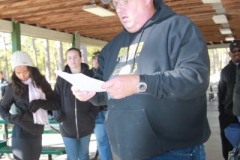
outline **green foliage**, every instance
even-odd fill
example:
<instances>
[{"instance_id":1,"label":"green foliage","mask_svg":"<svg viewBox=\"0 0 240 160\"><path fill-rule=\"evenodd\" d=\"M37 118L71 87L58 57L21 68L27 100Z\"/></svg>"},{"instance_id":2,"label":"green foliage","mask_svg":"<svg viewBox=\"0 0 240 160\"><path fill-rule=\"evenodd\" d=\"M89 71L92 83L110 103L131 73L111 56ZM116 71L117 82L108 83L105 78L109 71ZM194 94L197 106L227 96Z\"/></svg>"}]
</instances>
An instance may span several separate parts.
<instances>
[{"instance_id":1,"label":"green foliage","mask_svg":"<svg viewBox=\"0 0 240 160\"><path fill-rule=\"evenodd\" d=\"M89 47L87 47L88 53L88 58L89 66L92 67L92 57L93 53L97 51L101 51L102 48L98 47L87 46Z\"/></svg>"},{"instance_id":2,"label":"green foliage","mask_svg":"<svg viewBox=\"0 0 240 160\"><path fill-rule=\"evenodd\" d=\"M52 40L48 40L41 38L25 36L21 35L21 45L22 51L26 52L31 56L36 67L38 67L41 73L47 76L47 70L49 70L50 71L49 76L51 77L47 77L51 84L54 84L56 79L55 71L61 69L60 62L61 64L60 58L60 54L64 55L63 56L63 61L64 63L66 58L65 54L68 49L72 47L72 44L67 42L63 42ZM10 33L6 33L0 32L0 70L3 70L6 78L7 78L8 80L11 75L12 71L10 61L12 53L12 48L11 35ZM102 49L99 47L94 47L88 46L87 49L87 59L89 63L90 68L91 66L91 61L92 53L96 51ZM50 61L46 62L47 59L46 54L48 52ZM49 64L50 68L46 68L46 67L49 62ZM47 47L47 40L48 42L48 50Z\"/></svg>"},{"instance_id":3,"label":"green foliage","mask_svg":"<svg viewBox=\"0 0 240 160\"><path fill-rule=\"evenodd\" d=\"M21 36L21 46L22 50L30 54L36 66L40 69L41 73L46 74L47 69L46 68L46 53L48 52L50 59L50 63L49 61L50 68L48 68L50 77L48 77L52 84L54 84L56 78L55 71L61 69L61 63L59 54L63 54L63 59L64 63L66 58L65 53L68 49L72 47L72 43L63 42L52 40L48 40L48 51L47 48L47 40L45 39L33 37L25 36ZM9 79L12 73L10 61L12 50L11 34L9 33L0 32L0 70L3 70L6 78ZM222 68L229 62L230 58L228 55L228 48L221 48L219 49L209 49L209 54L211 65L211 75L219 74ZM87 46L87 61L90 67L92 67L92 55L95 51L99 51L102 49L99 47Z\"/></svg>"},{"instance_id":4,"label":"green foliage","mask_svg":"<svg viewBox=\"0 0 240 160\"><path fill-rule=\"evenodd\" d=\"M30 54L36 66L40 69L41 73L46 74L48 69L50 71L49 76L51 77L48 77L52 84L54 84L56 78L55 71L61 69L61 63L59 54L63 54L63 61L64 63L66 58L65 53L68 49L72 47L72 43L63 42L52 40L48 40L48 51L47 48L47 40L45 39L33 37L25 36L21 36L21 46L22 50ZM11 75L12 71L11 70L10 57L11 59L12 50L11 33L6 33L0 32L0 70L3 70L6 78L8 79ZM219 73L224 66L229 62L230 58L228 55L228 48L222 48L218 49L209 49L209 54L211 65L211 75L215 75ZM87 46L87 61L90 67L92 67L92 55L95 51L99 51L102 49L99 47ZM46 69L46 59L47 61L46 53L48 53L50 58L50 63L49 61L50 68Z\"/></svg>"},{"instance_id":5,"label":"green foliage","mask_svg":"<svg viewBox=\"0 0 240 160\"><path fill-rule=\"evenodd\" d=\"M0 71L1 69L4 73L6 79L8 79L9 75L10 72L11 74L11 64L9 63L10 61L12 48L11 37L10 33L0 32Z\"/></svg>"}]
</instances>

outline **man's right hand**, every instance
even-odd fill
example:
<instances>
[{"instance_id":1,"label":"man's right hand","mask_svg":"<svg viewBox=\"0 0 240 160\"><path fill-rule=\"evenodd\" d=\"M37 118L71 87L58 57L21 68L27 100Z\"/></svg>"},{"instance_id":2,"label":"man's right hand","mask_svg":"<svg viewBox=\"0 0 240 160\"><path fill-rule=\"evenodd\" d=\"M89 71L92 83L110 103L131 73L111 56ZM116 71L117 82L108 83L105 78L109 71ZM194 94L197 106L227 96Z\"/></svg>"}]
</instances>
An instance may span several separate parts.
<instances>
[{"instance_id":1,"label":"man's right hand","mask_svg":"<svg viewBox=\"0 0 240 160\"><path fill-rule=\"evenodd\" d=\"M96 92L82 91L81 91L75 87L73 85L71 89L73 94L78 100L83 101L87 101L93 97L94 95L95 97Z\"/></svg>"}]
</instances>

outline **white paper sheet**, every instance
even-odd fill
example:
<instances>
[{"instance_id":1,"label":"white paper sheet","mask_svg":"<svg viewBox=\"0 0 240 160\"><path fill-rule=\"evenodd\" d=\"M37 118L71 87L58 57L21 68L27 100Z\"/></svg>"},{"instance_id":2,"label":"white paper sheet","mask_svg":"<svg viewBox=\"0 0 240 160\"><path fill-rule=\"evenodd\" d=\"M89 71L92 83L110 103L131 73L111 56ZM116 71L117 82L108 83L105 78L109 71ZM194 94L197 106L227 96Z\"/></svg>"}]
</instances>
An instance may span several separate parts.
<instances>
[{"instance_id":1,"label":"white paper sheet","mask_svg":"<svg viewBox=\"0 0 240 160\"><path fill-rule=\"evenodd\" d=\"M72 84L75 89L78 89L82 91L87 91L100 92L104 92L107 91L101 88L101 87L104 82L87 76L81 73L74 74L70 74L65 72L60 71L56 71L57 75L61 77L67 81Z\"/></svg>"}]
</instances>

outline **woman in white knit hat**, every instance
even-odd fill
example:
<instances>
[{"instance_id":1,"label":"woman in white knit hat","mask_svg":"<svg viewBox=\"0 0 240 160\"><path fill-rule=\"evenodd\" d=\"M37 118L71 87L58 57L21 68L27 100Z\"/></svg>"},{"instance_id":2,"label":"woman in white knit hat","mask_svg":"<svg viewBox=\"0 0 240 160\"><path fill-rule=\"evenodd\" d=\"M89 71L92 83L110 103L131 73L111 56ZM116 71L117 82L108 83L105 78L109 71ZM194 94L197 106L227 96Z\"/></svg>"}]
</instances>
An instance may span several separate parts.
<instances>
[{"instance_id":1,"label":"woman in white knit hat","mask_svg":"<svg viewBox=\"0 0 240 160\"><path fill-rule=\"evenodd\" d=\"M10 85L6 88L5 95L0 105L0 114L3 118L9 122L14 124L12 136L12 147L14 158L16 160L38 160L40 156L42 148L42 135L44 127L44 124L48 123L48 119L47 110L57 109L58 106L58 102L50 85L45 78L33 64L31 57L27 53L20 51L13 52L12 59L11 58L13 72L11 77L11 81ZM14 103L16 107L16 114L11 114L9 111Z\"/></svg>"}]
</instances>

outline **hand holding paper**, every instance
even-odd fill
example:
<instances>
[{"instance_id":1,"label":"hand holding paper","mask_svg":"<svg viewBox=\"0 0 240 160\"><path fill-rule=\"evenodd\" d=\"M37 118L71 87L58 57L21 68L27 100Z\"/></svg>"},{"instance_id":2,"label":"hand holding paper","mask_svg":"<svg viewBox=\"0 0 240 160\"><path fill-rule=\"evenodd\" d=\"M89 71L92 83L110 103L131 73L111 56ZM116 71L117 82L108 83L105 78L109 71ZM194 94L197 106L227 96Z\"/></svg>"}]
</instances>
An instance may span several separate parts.
<instances>
[{"instance_id":1,"label":"hand holding paper","mask_svg":"<svg viewBox=\"0 0 240 160\"><path fill-rule=\"evenodd\" d=\"M81 73L74 74L70 74L65 72L60 71L56 71L57 75L61 77L73 85L73 88L77 89L81 91L101 92L105 92L106 90L101 88L101 87L104 82L87 76Z\"/></svg>"}]
</instances>

